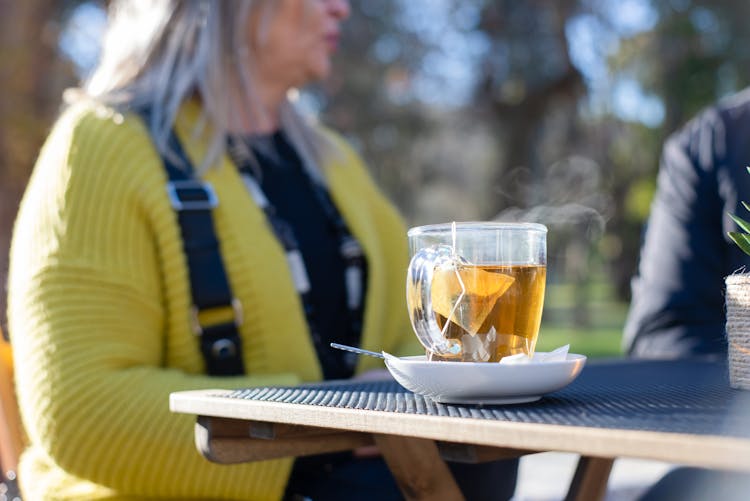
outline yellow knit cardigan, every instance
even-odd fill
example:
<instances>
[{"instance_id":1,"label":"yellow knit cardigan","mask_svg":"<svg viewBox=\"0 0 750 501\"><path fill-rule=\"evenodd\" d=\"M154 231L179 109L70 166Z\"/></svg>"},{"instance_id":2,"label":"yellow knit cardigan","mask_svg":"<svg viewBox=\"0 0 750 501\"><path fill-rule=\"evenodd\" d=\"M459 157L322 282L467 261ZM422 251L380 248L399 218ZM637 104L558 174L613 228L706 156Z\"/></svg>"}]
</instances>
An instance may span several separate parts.
<instances>
[{"instance_id":1,"label":"yellow knit cardigan","mask_svg":"<svg viewBox=\"0 0 750 501\"><path fill-rule=\"evenodd\" d=\"M16 361L16 379L21 411L31 444L21 460L20 479L26 499L280 499L293 461L288 459L233 466L215 465L204 460L194 448L192 417L168 412L168 393L181 390L293 384L321 379L321 372L283 252L268 226L264 215L248 195L236 168L226 157L205 175L221 201L213 214L232 291L244 306L243 353L248 375L224 378L205 376L203 360L190 326L190 292L177 221L165 191L166 176L161 161L141 120L93 103L80 103L66 110L55 125L39 157L20 208L14 230L9 283L9 324ZM337 149L323 169L334 200L367 255L369 275L362 347L401 353L415 350L403 300L407 253L404 227L396 212L376 188L357 155L339 138L326 132ZM181 113L176 130L196 166L206 150L207 138L193 136L199 107L189 105ZM357 372L383 366L364 356Z\"/></svg>"}]
</instances>

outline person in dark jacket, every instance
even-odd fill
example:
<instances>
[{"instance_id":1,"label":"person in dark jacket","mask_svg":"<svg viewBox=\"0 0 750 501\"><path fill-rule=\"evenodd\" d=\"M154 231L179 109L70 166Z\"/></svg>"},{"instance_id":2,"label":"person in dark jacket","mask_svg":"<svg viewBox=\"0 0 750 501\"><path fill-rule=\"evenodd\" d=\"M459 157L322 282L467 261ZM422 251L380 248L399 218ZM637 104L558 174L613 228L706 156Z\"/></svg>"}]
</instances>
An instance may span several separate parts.
<instances>
[{"instance_id":1,"label":"person in dark jacket","mask_svg":"<svg viewBox=\"0 0 750 501\"><path fill-rule=\"evenodd\" d=\"M632 280L633 297L624 332L624 348L630 356L645 358L711 357L720 360L726 359L727 345L725 334L724 278L737 271L750 270L750 258L727 236L727 232L738 230L729 214L734 214L747 219L750 215L741 203L750 200L750 92L750 87L705 110L668 139L663 149L657 183L657 189L645 233L637 276ZM750 476L741 473L693 468L677 468L663 477L642 496L640 501L697 501L711 498L726 501L745 500L750 489Z\"/></svg>"},{"instance_id":2,"label":"person in dark jacket","mask_svg":"<svg viewBox=\"0 0 750 501\"><path fill-rule=\"evenodd\" d=\"M674 358L709 355L726 357L724 293L724 278L738 270L750 269L750 256L745 255L727 236L727 231L738 231L729 214L735 214L747 220L750 214L742 205L743 200L750 203L750 175L746 169L750 164L750 87L707 109L669 138L663 149L655 196L645 234L638 272L632 283L633 297L624 332L624 347L629 355L648 358Z\"/></svg>"}]
</instances>

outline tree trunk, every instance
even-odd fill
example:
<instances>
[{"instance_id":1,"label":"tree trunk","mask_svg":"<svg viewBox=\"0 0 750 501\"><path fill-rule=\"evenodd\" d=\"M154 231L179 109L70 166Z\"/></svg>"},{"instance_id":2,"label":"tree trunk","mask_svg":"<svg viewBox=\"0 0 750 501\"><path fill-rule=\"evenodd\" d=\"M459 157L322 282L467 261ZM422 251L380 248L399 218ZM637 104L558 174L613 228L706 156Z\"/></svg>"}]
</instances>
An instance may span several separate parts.
<instances>
[{"instance_id":1,"label":"tree trunk","mask_svg":"<svg viewBox=\"0 0 750 501\"><path fill-rule=\"evenodd\" d=\"M20 199L34 161L59 105L62 88L73 81L72 71L56 58L57 30L56 20L60 15L61 3L41 0L26 0L22 2L0 1L0 54L4 55L0 70L0 283L7 284L8 254L12 226ZM3 292L0 296L0 326L6 326L6 296Z\"/></svg>"}]
</instances>

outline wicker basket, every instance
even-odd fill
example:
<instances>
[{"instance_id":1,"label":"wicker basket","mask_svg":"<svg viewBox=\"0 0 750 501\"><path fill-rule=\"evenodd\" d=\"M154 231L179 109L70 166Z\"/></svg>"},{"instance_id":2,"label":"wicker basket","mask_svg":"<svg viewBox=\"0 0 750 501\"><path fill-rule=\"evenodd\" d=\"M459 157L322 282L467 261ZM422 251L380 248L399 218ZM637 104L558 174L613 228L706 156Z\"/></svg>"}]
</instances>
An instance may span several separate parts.
<instances>
[{"instance_id":1,"label":"wicker basket","mask_svg":"<svg viewBox=\"0 0 750 501\"><path fill-rule=\"evenodd\" d=\"M728 343L729 377L732 388L750 390L750 273L729 275L725 280L726 288L726 297L727 319L726 328Z\"/></svg>"}]
</instances>

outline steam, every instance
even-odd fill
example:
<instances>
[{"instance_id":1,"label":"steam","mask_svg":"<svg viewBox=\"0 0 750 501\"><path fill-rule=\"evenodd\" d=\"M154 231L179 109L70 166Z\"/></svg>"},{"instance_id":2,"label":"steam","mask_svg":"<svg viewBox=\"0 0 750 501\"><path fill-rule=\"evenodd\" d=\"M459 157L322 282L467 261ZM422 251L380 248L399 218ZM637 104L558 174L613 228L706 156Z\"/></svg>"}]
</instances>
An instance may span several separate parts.
<instances>
[{"instance_id":1,"label":"steam","mask_svg":"<svg viewBox=\"0 0 750 501\"><path fill-rule=\"evenodd\" d=\"M606 228L606 219L599 211L591 207L575 203L567 203L560 205L541 205L526 209L514 207L503 210L495 216L494 220L508 222L532 222L544 224L553 232L559 231L572 232L579 236L585 237L587 241L593 242L601 238Z\"/></svg>"},{"instance_id":2,"label":"steam","mask_svg":"<svg viewBox=\"0 0 750 501\"><path fill-rule=\"evenodd\" d=\"M523 172L511 172L507 184L514 187L514 191L533 204L530 208L511 207L498 213L494 219L499 221L536 222L547 226L551 233L564 234L584 239L590 243L597 241L604 233L613 205L607 192L603 187L602 169L594 160L583 156L571 156L552 164L546 169L543 176L533 176L529 169L522 168ZM544 203L534 203L542 200Z\"/></svg>"}]
</instances>

